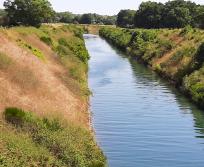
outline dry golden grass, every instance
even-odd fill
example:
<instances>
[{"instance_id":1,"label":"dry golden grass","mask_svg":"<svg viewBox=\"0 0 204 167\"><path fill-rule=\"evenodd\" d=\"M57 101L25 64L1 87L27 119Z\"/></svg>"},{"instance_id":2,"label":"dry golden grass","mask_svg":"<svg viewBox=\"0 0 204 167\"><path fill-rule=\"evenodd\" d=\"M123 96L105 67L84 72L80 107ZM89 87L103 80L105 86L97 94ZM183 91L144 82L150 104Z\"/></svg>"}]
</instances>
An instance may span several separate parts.
<instances>
[{"instance_id":1,"label":"dry golden grass","mask_svg":"<svg viewBox=\"0 0 204 167\"><path fill-rule=\"evenodd\" d=\"M69 62L67 66L62 65L58 58L57 54L47 45L39 40L39 34L45 32L42 30L38 30L26 28L27 29L21 28L4 29L0 31L0 107L0 111L3 111L6 107L10 107L12 106L35 112L43 116L51 116L60 117L65 120L68 120L81 125L88 127L89 120L88 115L88 105L87 98L82 99L80 93L78 82L71 77L69 71L72 68L76 68L79 64L73 60L73 62ZM41 61L29 51L19 46L16 41L17 39L21 39L43 52L46 57L46 63ZM57 27L52 27L51 26L41 28L47 31L52 31L57 32L50 35L56 40L61 36L69 38L73 33L66 32ZM1 63L3 68L7 67L5 70L1 70ZM3 61L1 55L4 55ZM13 64L9 65L11 61ZM86 78L84 71L84 77Z\"/></svg>"}]
</instances>

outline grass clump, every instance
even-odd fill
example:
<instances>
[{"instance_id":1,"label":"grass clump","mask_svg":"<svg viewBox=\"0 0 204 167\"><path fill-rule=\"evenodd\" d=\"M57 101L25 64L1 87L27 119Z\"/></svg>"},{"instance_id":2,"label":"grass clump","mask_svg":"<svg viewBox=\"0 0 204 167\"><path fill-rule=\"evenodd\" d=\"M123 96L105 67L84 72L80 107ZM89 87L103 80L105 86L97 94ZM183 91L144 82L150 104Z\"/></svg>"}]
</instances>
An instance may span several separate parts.
<instances>
[{"instance_id":1,"label":"grass clump","mask_svg":"<svg viewBox=\"0 0 204 167\"><path fill-rule=\"evenodd\" d=\"M80 167L101 167L105 166L105 158L103 154L97 145L94 141L93 136L87 130L74 125L69 124L65 125L61 123L56 119L39 118L32 114L28 112L24 112L23 110L15 108L7 108L4 113L6 121L10 124L14 126L22 135L21 137L25 135L29 144L38 148L39 147L43 148L47 153L45 154L53 155L52 159L56 159L56 163L63 165L61 166ZM22 156L24 159L28 159L29 153ZM22 162L22 166L25 166L26 162ZM47 163L45 160L41 160L46 164ZM1 154L0 158L4 155Z\"/></svg>"},{"instance_id":2,"label":"grass clump","mask_svg":"<svg viewBox=\"0 0 204 167\"><path fill-rule=\"evenodd\" d=\"M41 42L42 41L49 46L52 46L53 44L53 42L51 38L47 36L44 36L40 37Z\"/></svg>"},{"instance_id":3,"label":"grass clump","mask_svg":"<svg viewBox=\"0 0 204 167\"><path fill-rule=\"evenodd\" d=\"M43 53L38 49L25 42L20 39L18 39L17 42L20 46L25 48L31 51L33 55L34 55L38 58L43 61L47 60L46 59Z\"/></svg>"},{"instance_id":4,"label":"grass clump","mask_svg":"<svg viewBox=\"0 0 204 167\"><path fill-rule=\"evenodd\" d=\"M16 108L7 108L4 113L5 117L5 119L9 122L13 124L22 124L23 122L26 118L26 114L23 110Z\"/></svg>"},{"instance_id":5,"label":"grass clump","mask_svg":"<svg viewBox=\"0 0 204 167\"><path fill-rule=\"evenodd\" d=\"M0 68L1 70L5 70L13 64L13 63L12 59L8 57L8 56L3 53L0 52Z\"/></svg>"}]
</instances>

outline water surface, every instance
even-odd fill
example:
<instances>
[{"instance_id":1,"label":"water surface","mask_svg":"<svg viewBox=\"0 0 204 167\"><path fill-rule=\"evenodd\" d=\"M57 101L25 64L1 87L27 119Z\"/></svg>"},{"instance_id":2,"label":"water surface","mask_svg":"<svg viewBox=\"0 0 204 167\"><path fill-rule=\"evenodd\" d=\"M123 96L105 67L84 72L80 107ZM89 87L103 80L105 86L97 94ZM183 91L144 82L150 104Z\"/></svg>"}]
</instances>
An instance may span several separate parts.
<instances>
[{"instance_id":1,"label":"water surface","mask_svg":"<svg viewBox=\"0 0 204 167\"><path fill-rule=\"evenodd\" d=\"M90 54L91 58L89 62L89 86L93 93L91 100L91 110L93 113L93 123L97 140L107 157L108 161L110 167L200 167L204 167L204 112L198 109L166 82L144 66L129 58L112 47L104 40L97 36L91 35L84 35L86 46Z\"/></svg>"}]
</instances>

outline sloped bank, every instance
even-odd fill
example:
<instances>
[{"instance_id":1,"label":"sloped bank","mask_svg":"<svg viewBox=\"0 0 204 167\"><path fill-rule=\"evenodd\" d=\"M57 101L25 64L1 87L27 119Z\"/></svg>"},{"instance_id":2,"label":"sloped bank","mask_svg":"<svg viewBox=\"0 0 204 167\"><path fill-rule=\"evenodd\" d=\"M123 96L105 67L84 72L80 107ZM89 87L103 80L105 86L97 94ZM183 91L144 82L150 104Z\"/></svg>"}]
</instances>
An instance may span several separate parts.
<instances>
[{"instance_id":1,"label":"sloped bank","mask_svg":"<svg viewBox=\"0 0 204 167\"><path fill-rule=\"evenodd\" d=\"M16 27L7 29L3 28L0 29L0 116L0 166L20 166L24 167L33 166L52 166L59 167L63 166L74 167L100 167L105 166L106 161L105 157L95 141L92 133L89 129L89 124L88 101L90 93L87 83L88 60L89 56L84 43L83 36L84 28L70 25L63 26L53 25L45 25L37 29L33 27Z\"/></svg>"},{"instance_id":2,"label":"sloped bank","mask_svg":"<svg viewBox=\"0 0 204 167\"><path fill-rule=\"evenodd\" d=\"M202 108L204 108L204 64L203 66L204 58L204 31L198 29L194 29L190 27L186 27L183 29L176 29L172 30L166 29L157 29L153 30L141 29L124 29L118 28L102 27L99 32L100 35L119 49L126 52L129 55L146 64L163 77L167 79L174 84L195 103Z\"/></svg>"}]
</instances>

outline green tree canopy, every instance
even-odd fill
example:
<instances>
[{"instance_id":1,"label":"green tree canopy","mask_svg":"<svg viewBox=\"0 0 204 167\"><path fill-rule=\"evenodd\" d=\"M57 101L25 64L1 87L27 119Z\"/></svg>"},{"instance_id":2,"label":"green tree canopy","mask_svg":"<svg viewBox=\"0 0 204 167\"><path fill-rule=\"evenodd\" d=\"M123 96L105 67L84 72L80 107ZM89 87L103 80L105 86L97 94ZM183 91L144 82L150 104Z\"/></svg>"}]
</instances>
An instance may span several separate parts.
<instances>
[{"instance_id":1,"label":"green tree canopy","mask_svg":"<svg viewBox=\"0 0 204 167\"><path fill-rule=\"evenodd\" d=\"M134 18L136 11L132 10L122 10L118 13L117 18L117 25L121 27L128 27L126 28L130 27L133 27L134 23Z\"/></svg>"},{"instance_id":2,"label":"green tree canopy","mask_svg":"<svg viewBox=\"0 0 204 167\"><path fill-rule=\"evenodd\" d=\"M161 3L154 2L148 1L150 2L144 2L140 5L139 9L136 13L134 22L136 27L152 28L156 28L163 27L162 20L162 16L165 8L163 4Z\"/></svg>"},{"instance_id":3,"label":"green tree canopy","mask_svg":"<svg viewBox=\"0 0 204 167\"><path fill-rule=\"evenodd\" d=\"M93 22L93 15L90 13L86 14L83 14L80 19L79 23L84 24L92 24Z\"/></svg>"},{"instance_id":4,"label":"green tree canopy","mask_svg":"<svg viewBox=\"0 0 204 167\"><path fill-rule=\"evenodd\" d=\"M172 0L174 1L170 1L165 4L165 8L164 15L163 20L164 18L164 23L165 27L174 28L181 28L186 26L187 25L191 25L192 23L192 21L193 13L190 12L193 12L194 3L183 1L185 0Z\"/></svg>"},{"instance_id":5,"label":"green tree canopy","mask_svg":"<svg viewBox=\"0 0 204 167\"><path fill-rule=\"evenodd\" d=\"M10 24L13 25L18 25L20 24L25 25L38 26L43 22L47 22L51 20L54 15L54 12L51 5L49 1L45 0L7 0L4 2L4 6L10 20Z\"/></svg>"},{"instance_id":6,"label":"green tree canopy","mask_svg":"<svg viewBox=\"0 0 204 167\"><path fill-rule=\"evenodd\" d=\"M57 17L56 20L58 22L69 23L73 23L75 16L73 13L69 12L59 12L61 13L57 13L56 16Z\"/></svg>"}]
</instances>

